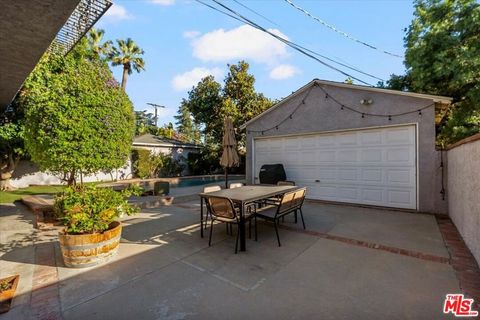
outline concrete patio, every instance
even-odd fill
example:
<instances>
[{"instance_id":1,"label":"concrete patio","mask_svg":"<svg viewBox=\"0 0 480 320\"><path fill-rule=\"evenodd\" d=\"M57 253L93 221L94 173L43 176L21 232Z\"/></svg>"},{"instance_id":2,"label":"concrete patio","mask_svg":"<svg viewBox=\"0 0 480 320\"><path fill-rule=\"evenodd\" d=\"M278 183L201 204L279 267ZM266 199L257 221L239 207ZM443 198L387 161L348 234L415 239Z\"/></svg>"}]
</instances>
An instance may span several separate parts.
<instances>
[{"instance_id":1,"label":"concrete patio","mask_svg":"<svg viewBox=\"0 0 480 320\"><path fill-rule=\"evenodd\" d=\"M449 318L441 313L446 293L461 293L459 282L449 260L449 254L434 216L393 211L307 202L304 207L307 232L288 219L280 231L282 247L277 246L273 226L259 222L259 241L247 240L247 251L234 255L235 237L227 235L223 225L215 226L212 246L208 248L208 237L201 239L199 233L199 205L197 200L153 209L144 209L139 215L125 218L121 244L118 256L108 264L86 269L70 269L63 266L55 230L33 231L30 222L33 216L20 205L2 206L0 215L1 245L0 276L16 273L21 273L19 293L9 314L0 315L0 319L59 318L70 319L233 319L434 319Z\"/></svg>"}]
</instances>

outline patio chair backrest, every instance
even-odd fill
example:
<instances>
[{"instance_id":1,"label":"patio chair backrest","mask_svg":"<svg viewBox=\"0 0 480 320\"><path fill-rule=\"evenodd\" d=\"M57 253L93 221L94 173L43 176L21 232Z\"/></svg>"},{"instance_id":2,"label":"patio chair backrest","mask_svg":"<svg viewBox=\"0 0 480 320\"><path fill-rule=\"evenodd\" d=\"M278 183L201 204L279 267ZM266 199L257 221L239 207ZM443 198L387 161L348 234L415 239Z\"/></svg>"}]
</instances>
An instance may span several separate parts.
<instances>
[{"instance_id":1,"label":"patio chair backrest","mask_svg":"<svg viewBox=\"0 0 480 320\"><path fill-rule=\"evenodd\" d=\"M295 186L295 182L293 181L278 181L277 184L279 186Z\"/></svg>"},{"instance_id":2,"label":"patio chair backrest","mask_svg":"<svg viewBox=\"0 0 480 320\"><path fill-rule=\"evenodd\" d=\"M232 220L236 219L236 212L233 203L230 199L226 198L218 197L207 197L208 208L213 216L226 219L230 219Z\"/></svg>"},{"instance_id":3,"label":"patio chair backrest","mask_svg":"<svg viewBox=\"0 0 480 320\"><path fill-rule=\"evenodd\" d=\"M302 206L305 199L306 192L306 188L301 188L303 189L300 189L295 192L294 201L294 206L298 207L299 208Z\"/></svg>"},{"instance_id":4,"label":"patio chair backrest","mask_svg":"<svg viewBox=\"0 0 480 320\"><path fill-rule=\"evenodd\" d=\"M203 192L204 193L208 193L218 191L222 190L220 189L222 188L218 185L213 185L215 186L210 186L204 187Z\"/></svg>"},{"instance_id":5,"label":"patio chair backrest","mask_svg":"<svg viewBox=\"0 0 480 320\"><path fill-rule=\"evenodd\" d=\"M294 202L296 191L291 191L286 193L281 197L280 204L278 207L277 213L282 213L292 210L290 209L294 206L295 202Z\"/></svg>"},{"instance_id":6,"label":"patio chair backrest","mask_svg":"<svg viewBox=\"0 0 480 320\"><path fill-rule=\"evenodd\" d=\"M231 183L229 186L230 189L239 188L239 187L243 187L243 183Z\"/></svg>"}]
</instances>

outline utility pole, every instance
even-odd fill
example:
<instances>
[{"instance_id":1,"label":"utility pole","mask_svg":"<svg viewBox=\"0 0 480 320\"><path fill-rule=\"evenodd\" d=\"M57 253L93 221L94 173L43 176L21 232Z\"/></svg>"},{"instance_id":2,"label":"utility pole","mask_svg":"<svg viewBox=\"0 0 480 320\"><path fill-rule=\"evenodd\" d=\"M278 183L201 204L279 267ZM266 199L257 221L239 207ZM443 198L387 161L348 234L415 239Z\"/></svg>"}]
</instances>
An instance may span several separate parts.
<instances>
[{"instance_id":1,"label":"utility pole","mask_svg":"<svg viewBox=\"0 0 480 320\"><path fill-rule=\"evenodd\" d=\"M154 117L155 121L155 125L158 129L158 115L157 108L165 108L165 106L156 104L154 103L147 103L147 105L153 106L155 109L155 115Z\"/></svg>"}]
</instances>

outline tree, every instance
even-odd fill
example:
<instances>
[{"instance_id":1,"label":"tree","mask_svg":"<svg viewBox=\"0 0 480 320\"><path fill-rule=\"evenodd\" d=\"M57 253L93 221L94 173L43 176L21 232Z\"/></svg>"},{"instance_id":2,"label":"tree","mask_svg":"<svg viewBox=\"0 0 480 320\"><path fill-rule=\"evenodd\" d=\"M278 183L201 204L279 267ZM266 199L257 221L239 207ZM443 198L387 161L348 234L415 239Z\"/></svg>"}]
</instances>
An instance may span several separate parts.
<instances>
[{"instance_id":1,"label":"tree","mask_svg":"<svg viewBox=\"0 0 480 320\"><path fill-rule=\"evenodd\" d=\"M386 83L385 84L382 80L377 83L377 87L395 90L404 91L411 91L411 86L410 79L408 75L402 75L391 74L390 79L386 81Z\"/></svg>"},{"instance_id":2,"label":"tree","mask_svg":"<svg viewBox=\"0 0 480 320\"><path fill-rule=\"evenodd\" d=\"M125 91L128 75L131 75L134 69L138 73L145 69L145 62L141 56L144 54L144 50L141 49L131 38L127 38L127 40L117 40L118 48L114 47L108 58L112 61L112 66L122 65L123 67L122 83L121 85L123 90Z\"/></svg>"},{"instance_id":3,"label":"tree","mask_svg":"<svg viewBox=\"0 0 480 320\"><path fill-rule=\"evenodd\" d=\"M161 137L163 137L169 139L178 139L179 137L178 133L176 132L172 123L170 121L169 123L164 125L163 127L157 128L157 130L155 134Z\"/></svg>"},{"instance_id":4,"label":"tree","mask_svg":"<svg viewBox=\"0 0 480 320\"><path fill-rule=\"evenodd\" d=\"M156 134L158 128L156 127L155 122L155 118L153 114L149 113L145 110L143 111L135 111L135 135L142 135L147 133Z\"/></svg>"},{"instance_id":5,"label":"tree","mask_svg":"<svg viewBox=\"0 0 480 320\"><path fill-rule=\"evenodd\" d=\"M92 28L87 35L87 39L88 47L95 59L108 57L111 54L113 49L113 45L112 41L102 42L105 31L102 29L96 29Z\"/></svg>"},{"instance_id":6,"label":"tree","mask_svg":"<svg viewBox=\"0 0 480 320\"><path fill-rule=\"evenodd\" d=\"M203 139L206 147L201 151L202 159L208 159L208 162L215 164L211 168L218 168L218 160L222 151L223 123L224 117L228 116L232 118L234 126L238 128L242 124L272 106L273 102L260 93L256 92L254 85L256 80L253 75L248 72L250 66L245 61L241 61L233 65L228 65L229 72L225 78L223 89L221 84L215 81L214 76L208 76L204 78L188 93L188 97L182 101L180 108L186 108L191 114L193 118L193 123L199 127L204 136ZM240 151L244 150L246 137L244 132L237 132L237 140L239 145ZM200 163L205 161L196 158L194 162ZM180 114L185 110L179 110Z\"/></svg>"},{"instance_id":7,"label":"tree","mask_svg":"<svg viewBox=\"0 0 480 320\"><path fill-rule=\"evenodd\" d=\"M449 96L454 97L454 103L447 120L440 134L440 139L446 143L453 142L480 131L480 44L479 40L480 30L480 4L474 0L448 0L444 1L434 0L416 0L413 20L407 31L405 42L406 49L405 62L409 84L413 91Z\"/></svg>"},{"instance_id":8,"label":"tree","mask_svg":"<svg viewBox=\"0 0 480 320\"><path fill-rule=\"evenodd\" d=\"M249 69L249 64L244 61L240 61L235 65L228 65L229 71L224 81L222 109L220 113L221 116L219 120L221 136L223 136L223 120L225 116L231 116L235 129L241 125L272 106L273 102L262 94L256 92L254 85L256 80L253 75L248 73ZM237 139L240 149L243 149L245 145L245 132L236 132Z\"/></svg>"},{"instance_id":9,"label":"tree","mask_svg":"<svg viewBox=\"0 0 480 320\"><path fill-rule=\"evenodd\" d=\"M200 143L200 131L198 127L194 122L190 110L188 109L188 105L187 100L183 99L179 108L178 113L174 118L176 119L176 125L178 132L181 136L181 140L186 142L198 144Z\"/></svg>"},{"instance_id":10,"label":"tree","mask_svg":"<svg viewBox=\"0 0 480 320\"><path fill-rule=\"evenodd\" d=\"M25 156L24 141L23 137L24 133L24 125L22 108L18 104L14 103L3 110L0 114L0 190L11 190L15 188L10 184L10 180L17 165L21 158Z\"/></svg>"},{"instance_id":11,"label":"tree","mask_svg":"<svg viewBox=\"0 0 480 320\"><path fill-rule=\"evenodd\" d=\"M46 54L26 81L19 97L25 109L25 139L26 147L33 161L40 165L41 169L62 175L69 184L75 184L77 175L90 174L100 171L108 172L114 169L124 166L128 159L134 132L134 120L132 104L127 95L119 87L106 63L106 61L86 59L87 45L83 39L66 57Z\"/></svg>"}]
</instances>

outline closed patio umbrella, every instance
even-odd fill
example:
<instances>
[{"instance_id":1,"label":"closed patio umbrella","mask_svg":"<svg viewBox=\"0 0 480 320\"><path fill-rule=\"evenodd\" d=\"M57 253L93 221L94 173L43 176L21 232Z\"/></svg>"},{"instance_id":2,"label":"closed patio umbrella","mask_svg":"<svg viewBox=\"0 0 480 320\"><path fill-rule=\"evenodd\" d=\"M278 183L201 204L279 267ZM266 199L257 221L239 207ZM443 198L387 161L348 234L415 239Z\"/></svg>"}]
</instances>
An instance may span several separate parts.
<instances>
[{"instance_id":1,"label":"closed patio umbrella","mask_svg":"<svg viewBox=\"0 0 480 320\"><path fill-rule=\"evenodd\" d=\"M235 167L239 166L239 157L237 153L237 144L235 136L235 133L232 121L229 117L226 117L224 121L223 149L223 153L221 158L220 163L225 169L225 184L228 189L228 168Z\"/></svg>"}]
</instances>

